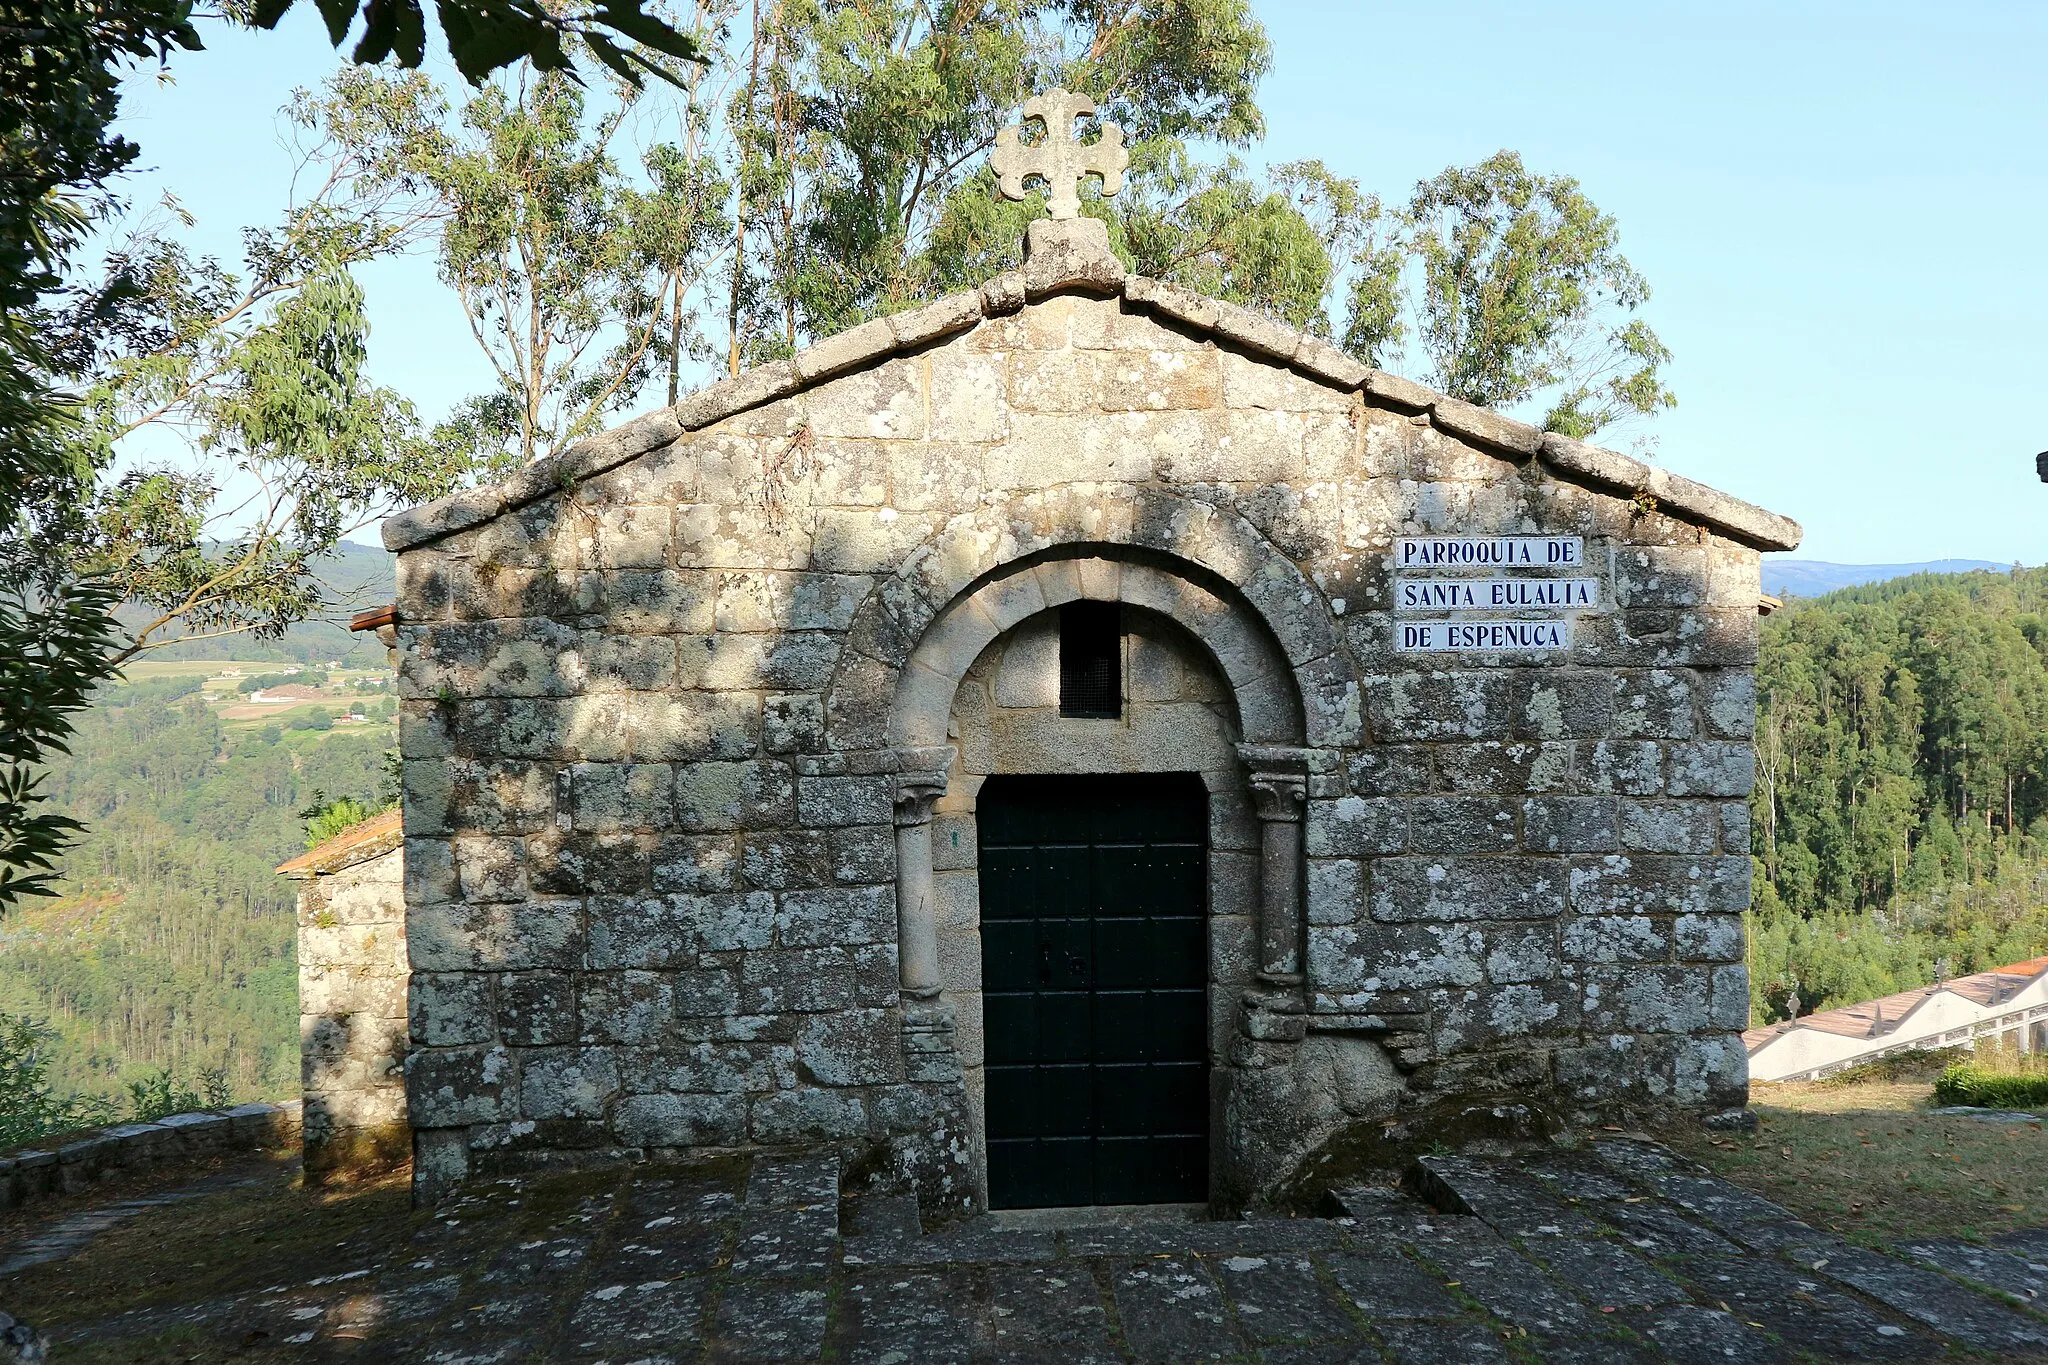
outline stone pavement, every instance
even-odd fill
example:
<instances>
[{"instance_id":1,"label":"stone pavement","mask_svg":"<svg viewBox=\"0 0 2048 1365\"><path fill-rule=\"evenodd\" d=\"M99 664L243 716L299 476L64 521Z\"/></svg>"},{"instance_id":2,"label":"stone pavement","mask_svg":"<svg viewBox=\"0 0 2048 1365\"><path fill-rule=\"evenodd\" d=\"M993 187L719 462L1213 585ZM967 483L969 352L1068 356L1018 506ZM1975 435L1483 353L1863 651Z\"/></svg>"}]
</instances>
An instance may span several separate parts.
<instances>
[{"instance_id":1,"label":"stone pavement","mask_svg":"<svg viewBox=\"0 0 2048 1365\"><path fill-rule=\"evenodd\" d=\"M153 1337L174 1325L225 1340L264 1341L263 1358L495 1365L541 1361L596 1365L729 1365L830 1360L855 1365L1241 1361L1267 1365L1495 1361L1634 1362L2048 1360L2048 1232L2016 1235L2004 1249L1929 1239L1884 1256L1840 1240L1651 1143L1618 1139L1511 1160L1423 1157L1413 1174L1428 1204L1388 1188L1338 1194L1347 1217L1238 1223L1128 1221L1044 1229L997 1218L921 1236L909 1200L869 1194L842 1200L839 1159L800 1153L478 1186L416 1227L411 1255L219 1302L143 1311L60 1333L55 1346Z\"/></svg>"}]
</instances>

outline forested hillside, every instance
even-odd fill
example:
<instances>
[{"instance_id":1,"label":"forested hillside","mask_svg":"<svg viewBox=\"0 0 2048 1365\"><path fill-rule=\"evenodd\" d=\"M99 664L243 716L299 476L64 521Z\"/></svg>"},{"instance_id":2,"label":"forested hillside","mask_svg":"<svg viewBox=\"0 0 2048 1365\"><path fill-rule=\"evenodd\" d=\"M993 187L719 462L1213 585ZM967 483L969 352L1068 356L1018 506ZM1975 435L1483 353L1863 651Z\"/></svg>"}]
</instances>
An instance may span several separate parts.
<instances>
[{"instance_id":1,"label":"forested hillside","mask_svg":"<svg viewBox=\"0 0 2048 1365\"><path fill-rule=\"evenodd\" d=\"M1750 945L1757 1023L1781 1017L1795 984L1802 1012L1868 998L2048 952L2048 569L1904 577L1794 604L1765 621L1759 677L1758 784L1753 803L1757 884Z\"/></svg>"},{"instance_id":2,"label":"forested hillside","mask_svg":"<svg viewBox=\"0 0 2048 1365\"><path fill-rule=\"evenodd\" d=\"M303 810L315 797L375 794L383 780L383 755L393 742L389 721L354 731L295 730L274 725L226 726L195 696L197 677L114 688L83 718L69 758L56 764L50 778L58 802L90 830L66 862L65 896L33 905L0 925L0 1011L48 1020L60 1034L51 1077L58 1088L117 1094L123 1081L162 1066L188 1078L223 1064L238 1096L288 1096L298 1084L293 891L272 869L305 846Z\"/></svg>"}]
</instances>

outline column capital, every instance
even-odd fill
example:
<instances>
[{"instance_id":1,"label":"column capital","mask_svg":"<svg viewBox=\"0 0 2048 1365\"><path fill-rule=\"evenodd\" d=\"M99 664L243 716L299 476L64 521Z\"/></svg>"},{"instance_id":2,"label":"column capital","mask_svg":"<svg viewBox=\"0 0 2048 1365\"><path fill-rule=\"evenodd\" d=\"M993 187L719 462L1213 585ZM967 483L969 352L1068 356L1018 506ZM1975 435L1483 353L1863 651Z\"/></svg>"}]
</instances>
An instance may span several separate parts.
<instances>
[{"instance_id":1,"label":"column capital","mask_svg":"<svg viewBox=\"0 0 2048 1365\"><path fill-rule=\"evenodd\" d=\"M1261 820L1295 822L1302 818L1307 796L1306 775L1299 773L1253 770L1248 777L1248 785L1256 814Z\"/></svg>"},{"instance_id":2,"label":"column capital","mask_svg":"<svg viewBox=\"0 0 2048 1365\"><path fill-rule=\"evenodd\" d=\"M948 775L943 769L897 773L893 799L895 824L899 826L923 825L930 821L934 804L948 789Z\"/></svg>"}]
</instances>

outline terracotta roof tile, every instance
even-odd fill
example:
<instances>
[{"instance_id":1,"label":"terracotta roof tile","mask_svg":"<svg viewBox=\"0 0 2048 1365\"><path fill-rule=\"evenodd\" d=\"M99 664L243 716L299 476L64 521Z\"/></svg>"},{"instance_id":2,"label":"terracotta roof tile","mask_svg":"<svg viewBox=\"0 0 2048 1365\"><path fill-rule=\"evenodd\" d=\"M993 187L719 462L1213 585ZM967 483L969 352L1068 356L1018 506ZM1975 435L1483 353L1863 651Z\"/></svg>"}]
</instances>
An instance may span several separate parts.
<instances>
[{"instance_id":1,"label":"terracotta roof tile","mask_svg":"<svg viewBox=\"0 0 2048 1365\"><path fill-rule=\"evenodd\" d=\"M395 808L354 825L277 868L278 874L298 879L305 879L351 866L388 851L402 843L402 811Z\"/></svg>"}]
</instances>

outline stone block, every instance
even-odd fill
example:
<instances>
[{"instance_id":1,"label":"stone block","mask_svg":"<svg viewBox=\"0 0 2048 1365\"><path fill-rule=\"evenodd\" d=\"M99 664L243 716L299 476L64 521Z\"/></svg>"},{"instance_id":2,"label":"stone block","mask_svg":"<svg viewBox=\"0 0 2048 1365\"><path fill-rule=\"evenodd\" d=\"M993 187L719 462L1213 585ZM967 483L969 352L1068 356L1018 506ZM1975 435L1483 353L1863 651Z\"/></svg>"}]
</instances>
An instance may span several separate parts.
<instances>
[{"instance_id":1,"label":"stone block","mask_svg":"<svg viewBox=\"0 0 2048 1365\"><path fill-rule=\"evenodd\" d=\"M1681 1103L1717 1108L1736 1108L1748 1103L1748 1055L1739 1037L1709 1037L1679 1039L1674 1050L1673 1097Z\"/></svg>"},{"instance_id":2,"label":"stone block","mask_svg":"<svg viewBox=\"0 0 2048 1365\"><path fill-rule=\"evenodd\" d=\"M1343 925L1355 923L1366 917L1368 910L1366 862L1352 859L1312 857L1307 862L1307 920L1310 925ZM1248 907L1254 903L1248 894L1239 900L1225 903L1240 903ZM1214 859L1212 855L1212 880L1214 876Z\"/></svg>"},{"instance_id":3,"label":"stone block","mask_svg":"<svg viewBox=\"0 0 2048 1365\"><path fill-rule=\"evenodd\" d=\"M1657 795L1664 791L1663 749L1653 741L1629 740L1605 740L1581 744L1577 758L1577 783L1585 791L1638 796Z\"/></svg>"},{"instance_id":4,"label":"stone block","mask_svg":"<svg viewBox=\"0 0 2048 1365\"><path fill-rule=\"evenodd\" d=\"M1554 1053L1554 1068L1559 1089L1582 1103L1597 1107L1659 1101L1670 1095L1672 1052L1679 1039L1635 1036L1627 1033L1613 1033L1589 1039L1581 1045L1560 1047Z\"/></svg>"},{"instance_id":5,"label":"stone block","mask_svg":"<svg viewBox=\"0 0 2048 1365\"><path fill-rule=\"evenodd\" d=\"M850 826L831 830L827 836L827 847L832 880L845 885L867 885L890 881L895 875L895 838L893 826Z\"/></svg>"},{"instance_id":6,"label":"stone block","mask_svg":"<svg viewBox=\"0 0 2048 1365\"><path fill-rule=\"evenodd\" d=\"M926 396L923 365L906 357L842 376L812 390L807 396L811 432L818 438L865 438L883 440L919 439L925 436Z\"/></svg>"},{"instance_id":7,"label":"stone block","mask_svg":"<svg viewBox=\"0 0 2048 1365\"><path fill-rule=\"evenodd\" d=\"M1563 928L1562 945L1564 957L1575 962L1616 963L1664 962L1671 959L1670 921L1645 915L1618 915L1582 915L1569 920Z\"/></svg>"},{"instance_id":8,"label":"stone block","mask_svg":"<svg viewBox=\"0 0 2048 1365\"><path fill-rule=\"evenodd\" d=\"M795 782L789 768L779 763L757 761L749 762L704 762L686 765L677 772L677 825L691 831L782 828L788 826L795 816Z\"/></svg>"},{"instance_id":9,"label":"stone block","mask_svg":"<svg viewBox=\"0 0 2048 1365\"><path fill-rule=\"evenodd\" d=\"M719 576L714 619L717 631L737 633L847 631L872 588L872 579L856 574L762 572L726 573Z\"/></svg>"},{"instance_id":10,"label":"stone block","mask_svg":"<svg viewBox=\"0 0 2048 1365\"><path fill-rule=\"evenodd\" d=\"M408 1112L416 1128L447 1127L493 1122L510 1116L510 1088L513 1082L511 1053L504 1047L495 1045L447 1049L422 1048L411 1051L405 1061Z\"/></svg>"},{"instance_id":11,"label":"stone block","mask_svg":"<svg viewBox=\"0 0 2048 1365\"><path fill-rule=\"evenodd\" d=\"M1502 852L1514 849L1518 843L1518 802L1503 798L1467 796L1420 798L1410 801L1410 849L1417 853L1477 853Z\"/></svg>"},{"instance_id":12,"label":"stone block","mask_svg":"<svg viewBox=\"0 0 2048 1365\"><path fill-rule=\"evenodd\" d=\"M1408 803L1392 799L1349 796L1337 800L1311 802L1306 816L1305 845L1310 858L1371 856L1398 853L1408 847Z\"/></svg>"},{"instance_id":13,"label":"stone block","mask_svg":"<svg viewBox=\"0 0 2048 1365\"><path fill-rule=\"evenodd\" d=\"M460 899L462 893L452 843L446 839L408 837L402 857L405 897L408 904L414 906Z\"/></svg>"},{"instance_id":14,"label":"stone block","mask_svg":"<svg viewBox=\"0 0 2048 1365\"><path fill-rule=\"evenodd\" d=\"M1703 801L1645 801L1629 799L1621 802L1621 847L1628 850L1655 853L1714 853L1720 848L1721 811L1715 803Z\"/></svg>"},{"instance_id":15,"label":"stone block","mask_svg":"<svg viewBox=\"0 0 2048 1365\"><path fill-rule=\"evenodd\" d=\"M1484 948L1483 963L1487 979L1496 985L1517 984L1552 980L1560 970L1559 933L1553 924L1510 924L1483 926L1479 931Z\"/></svg>"},{"instance_id":16,"label":"stone block","mask_svg":"<svg viewBox=\"0 0 2048 1365\"><path fill-rule=\"evenodd\" d=\"M1613 797L1532 797L1522 803L1525 848L1535 852L1570 853L1612 851L1618 847L1617 804Z\"/></svg>"},{"instance_id":17,"label":"stone block","mask_svg":"<svg viewBox=\"0 0 2048 1365\"><path fill-rule=\"evenodd\" d=\"M614 1108L610 1129L621 1143L650 1148L678 1148L704 1146L731 1146L743 1142L746 1136L746 1097L740 1094L651 1094L624 1096Z\"/></svg>"},{"instance_id":18,"label":"stone block","mask_svg":"<svg viewBox=\"0 0 2048 1365\"><path fill-rule=\"evenodd\" d=\"M1571 893L1573 909L1582 914L1633 914L1736 913L1748 907L1750 859L1725 855L1678 856L1647 854L1624 854L1572 860Z\"/></svg>"},{"instance_id":19,"label":"stone block","mask_svg":"<svg viewBox=\"0 0 2048 1365\"><path fill-rule=\"evenodd\" d=\"M896 932L895 894L892 885L855 888L789 892L780 896L776 922L778 943L791 948L863 945L893 940Z\"/></svg>"},{"instance_id":20,"label":"stone block","mask_svg":"<svg viewBox=\"0 0 2048 1365\"><path fill-rule=\"evenodd\" d=\"M1209 350L1132 350L1105 353L1106 363L1098 381L1097 402L1104 412L1211 408L1217 405L1222 394L1217 352Z\"/></svg>"},{"instance_id":21,"label":"stone block","mask_svg":"<svg viewBox=\"0 0 2048 1365\"><path fill-rule=\"evenodd\" d=\"M1696 744L1676 744L1669 747L1667 789L1673 796L1746 797L1755 785L1754 751L1747 742L1705 742Z\"/></svg>"},{"instance_id":22,"label":"stone block","mask_svg":"<svg viewBox=\"0 0 2048 1365\"><path fill-rule=\"evenodd\" d=\"M759 890L780 890L820 886L830 880L829 854L824 834L816 831L786 831L752 836L747 839L742 858L742 872L749 888Z\"/></svg>"},{"instance_id":23,"label":"stone block","mask_svg":"<svg viewBox=\"0 0 2048 1365\"><path fill-rule=\"evenodd\" d=\"M832 1086L887 1084L902 1081L904 1049L895 1022L888 1011L877 1009L853 1009L834 1014L813 1016L804 1022L797 1035L796 1054L798 1063L814 1082Z\"/></svg>"},{"instance_id":24,"label":"stone block","mask_svg":"<svg viewBox=\"0 0 2048 1365\"><path fill-rule=\"evenodd\" d=\"M768 1143L814 1142L865 1136L867 1129L867 1117L861 1092L807 1087L760 1097L750 1106L749 1132L754 1141Z\"/></svg>"},{"instance_id":25,"label":"stone block","mask_svg":"<svg viewBox=\"0 0 2048 1365\"><path fill-rule=\"evenodd\" d=\"M768 754L817 753L826 748L825 711L822 697L814 693L768 696L763 703L763 747Z\"/></svg>"},{"instance_id":26,"label":"stone block","mask_svg":"<svg viewBox=\"0 0 2048 1365\"><path fill-rule=\"evenodd\" d=\"M493 984L496 974L414 972L410 985L410 1026L412 1039L426 1046L456 1046L493 1042L496 1037Z\"/></svg>"},{"instance_id":27,"label":"stone block","mask_svg":"<svg viewBox=\"0 0 2048 1365\"><path fill-rule=\"evenodd\" d=\"M677 642L669 636L638 636L590 632L581 637L582 693L668 691L678 686Z\"/></svg>"},{"instance_id":28,"label":"stone block","mask_svg":"<svg viewBox=\"0 0 2048 1365\"><path fill-rule=\"evenodd\" d=\"M499 1036L507 1045L523 1047L571 1044L578 1036L575 995L572 975L565 971L516 971L496 975L496 1023Z\"/></svg>"},{"instance_id":29,"label":"stone block","mask_svg":"<svg viewBox=\"0 0 2048 1365\"><path fill-rule=\"evenodd\" d=\"M1680 960L1724 963L1741 961L1744 955L1744 926L1740 914L1690 915L1677 917L1674 927L1674 939Z\"/></svg>"},{"instance_id":30,"label":"stone block","mask_svg":"<svg viewBox=\"0 0 2048 1365\"><path fill-rule=\"evenodd\" d=\"M1342 992L1400 990L1456 985L1476 985L1484 979L1483 944L1477 929L1469 924L1364 924L1349 926L1310 926L1306 937L1309 980L1319 989Z\"/></svg>"},{"instance_id":31,"label":"stone block","mask_svg":"<svg viewBox=\"0 0 2048 1365\"><path fill-rule=\"evenodd\" d=\"M721 969L675 971L671 976L671 988L678 1020L709 1019L727 1020L740 1012L740 996L738 984L732 972Z\"/></svg>"},{"instance_id":32,"label":"stone block","mask_svg":"<svg viewBox=\"0 0 2048 1365\"><path fill-rule=\"evenodd\" d=\"M830 827L890 823L894 819L893 777L887 773L838 777L800 777L796 784L796 811L798 823L807 827Z\"/></svg>"},{"instance_id":33,"label":"stone block","mask_svg":"<svg viewBox=\"0 0 2048 1365\"><path fill-rule=\"evenodd\" d=\"M642 506L618 505L603 508L597 512L594 530L597 567L609 570L626 569L658 569L667 567L670 561L673 528L671 507L667 505Z\"/></svg>"},{"instance_id":34,"label":"stone block","mask_svg":"<svg viewBox=\"0 0 2048 1365\"><path fill-rule=\"evenodd\" d=\"M1434 747L1437 787L1446 791L1506 794L1563 791L1571 784L1574 772L1573 746L1568 743L1536 743L1518 741L1471 744L1447 744Z\"/></svg>"},{"instance_id":35,"label":"stone block","mask_svg":"<svg viewBox=\"0 0 2048 1365\"><path fill-rule=\"evenodd\" d=\"M762 740L761 703L752 695L696 692L677 695L629 694L615 698L616 706L606 707L602 697L577 699L564 718L569 748L585 759L627 758L644 762L689 762L742 759L753 755Z\"/></svg>"},{"instance_id":36,"label":"stone block","mask_svg":"<svg viewBox=\"0 0 2048 1365\"><path fill-rule=\"evenodd\" d=\"M1470 670L1459 672L1415 672L1367 680L1364 690L1373 737L1380 743L1466 739L1506 739L1512 726L1514 677L1503 671Z\"/></svg>"},{"instance_id":37,"label":"stone block","mask_svg":"<svg viewBox=\"0 0 2048 1365\"><path fill-rule=\"evenodd\" d=\"M1549 981L1481 987L1456 988L1433 991L1427 995L1432 1019L1432 1041L1439 1053L1449 1054L1536 1039L1572 1037L1581 1023L1579 991L1569 982Z\"/></svg>"},{"instance_id":38,"label":"stone block","mask_svg":"<svg viewBox=\"0 0 2048 1365\"><path fill-rule=\"evenodd\" d=\"M803 948L799 949L751 951L744 956L741 972L742 1006L751 1013L816 1012L843 1010L857 1003L853 960L845 948Z\"/></svg>"},{"instance_id":39,"label":"stone block","mask_svg":"<svg viewBox=\"0 0 2048 1365\"><path fill-rule=\"evenodd\" d=\"M411 965L415 972L498 970L580 966L584 949L581 902L574 900L532 899L513 907L502 904L469 905L457 902L409 906L406 936Z\"/></svg>"},{"instance_id":40,"label":"stone block","mask_svg":"<svg viewBox=\"0 0 2048 1365\"><path fill-rule=\"evenodd\" d=\"M1754 735L1757 703L1754 673L1740 669L1717 669L1704 672L1700 677L1702 700L1701 708L1707 736L1723 739L1748 740Z\"/></svg>"},{"instance_id":41,"label":"stone block","mask_svg":"<svg viewBox=\"0 0 2048 1365\"><path fill-rule=\"evenodd\" d=\"M1712 969L1708 1027L1737 1031L1749 1028L1751 1021L1751 991L1748 967L1740 962Z\"/></svg>"},{"instance_id":42,"label":"stone block","mask_svg":"<svg viewBox=\"0 0 2048 1365\"><path fill-rule=\"evenodd\" d=\"M1624 608L1689 608L1705 606L1708 594L1706 551L1697 548L1636 545L1616 548L1613 555L1614 585L1617 603Z\"/></svg>"},{"instance_id":43,"label":"stone block","mask_svg":"<svg viewBox=\"0 0 2048 1365\"><path fill-rule=\"evenodd\" d=\"M527 838L528 878L536 892L552 895L640 893L650 889L653 855L663 836L649 831L588 831L552 829Z\"/></svg>"},{"instance_id":44,"label":"stone block","mask_svg":"<svg viewBox=\"0 0 2048 1365\"><path fill-rule=\"evenodd\" d=\"M896 944L892 935L891 940L856 947L850 950L854 982L855 1003L867 1007L888 1007L900 1004L900 973Z\"/></svg>"},{"instance_id":45,"label":"stone block","mask_svg":"<svg viewBox=\"0 0 2048 1365\"><path fill-rule=\"evenodd\" d=\"M1689 674L1667 670L1627 670L1616 673L1611 733L1619 738L1690 739L1694 733L1693 691Z\"/></svg>"},{"instance_id":46,"label":"stone block","mask_svg":"<svg viewBox=\"0 0 2048 1365\"><path fill-rule=\"evenodd\" d=\"M741 841L737 835L699 835L667 834L660 839L651 856L651 887L658 893L705 893L736 890L738 886L741 857Z\"/></svg>"},{"instance_id":47,"label":"stone block","mask_svg":"<svg viewBox=\"0 0 2048 1365\"><path fill-rule=\"evenodd\" d=\"M1413 794L1429 790L1431 783L1430 748L1418 745L1391 745L1366 749L1349 756L1346 761L1347 782L1353 792L1366 797Z\"/></svg>"},{"instance_id":48,"label":"stone block","mask_svg":"<svg viewBox=\"0 0 2048 1365\"><path fill-rule=\"evenodd\" d=\"M1584 1018L1587 1029L1616 1032L1629 1031L1684 1034L1705 1030L1709 1025L1709 974L1695 967L1631 964L1624 966L1590 966L1584 969Z\"/></svg>"},{"instance_id":49,"label":"stone block","mask_svg":"<svg viewBox=\"0 0 2048 1365\"><path fill-rule=\"evenodd\" d=\"M1516 738L1542 740L1601 737L1611 732L1615 709L1615 675L1604 671L1567 669L1532 670L1515 681L1513 727Z\"/></svg>"},{"instance_id":50,"label":"stone block","mask_svg":"<svg viewBox=\"0 0 2048 1365\"><path fill-rule=\"evenodd\" d=\"M575 764L568 769L572 797L571 816L574 828L595 831L666 828L674 822L674 769L666 764L587 764Z\"/></svg>"},{"instance_id":51,"label":"stone block","mask_svg":"<svg viewBox=\"0 0 2048 1365\"><path fill-rule=\"evenodd\" d=\"M528 895L525 871L525 852L523 843L518 839L490 836L461 836L452 840L462 897L473 904L524 901Z\"/></svg>"},{"instance_id":52,"label":"stone block","mask_svg":"<svg viewBox=\"0 0 2048 1365\"><path fill-rule=\"evenodd\" d=\"M1568 880L1564 863L1553 859L1513 857L1451 858L1403 857L1382 859L1374 868L1372 906L1374 919L1386 923L1426 920L1463 921L1549 918L1564 912Z\"/></svg>"},{"instance_id":53,"label":"stone block","mask_svg":"<svg viewBox=\"0 0 2048 1365\"><path fill-rule=\"evenodd\" d=\"M615 1060L611 1048L563 1048L526 1048L520 1051L519 1117L535 1121L562 1119L600 1119L620 1087Z\"/></svg>"},{"instance_id":54,"label":"stone block","mask_svg":"<svg viewBox=\"0 0 2048 1365\"><path fill-rule=\"evenodd\" d=\"M899 347L906 349L925 345L936 340L973 327L981 321L984 310L982 291L971 289L944 296L923 306L892 314L886 319Z\"/></svg>"},{"instance_id":55,"label":"stone block","mask_svg":"<svg viewBox=\"0 0 2048 1365\"><path fill-rule=\"evenodd\" d=\"M830 377L888 355L895 350L898 341L888 319L878 318L827 338L797 353L792 360L799 377L807 383Z\"/></svg>"},{"instance_id":56,"label":"stone block","mask_svg":"<svg viewBox=\"0 0 2048 1365\"><path fill-rule=\"evenodd\" d=\"M1747 854L1752 852L1751 814L1747 802L1737 801L1720 802L1721 832L1721 848L1723 852L1733 854Z\"/></svg>"},{"instance_id":57,"label":"stone block","mask_svg":"<svg viewBox=\"0 0 2048 1365\"><path fill-rule=\"evenodd\" d=\"M590 972L578 978L577 991L580 1042L596 1044L650 1044L664 1039L673 1016L672 983L668 973L624 970Z\"/></svg>"}]
</instances>

